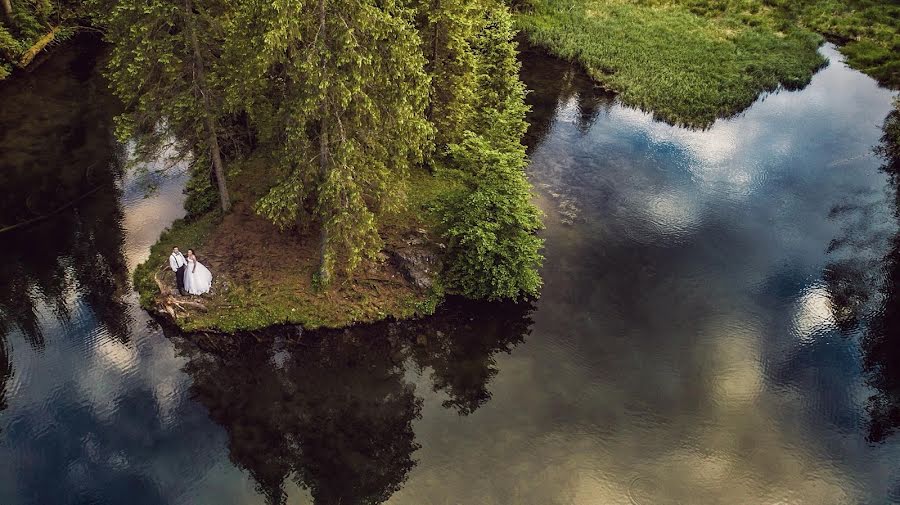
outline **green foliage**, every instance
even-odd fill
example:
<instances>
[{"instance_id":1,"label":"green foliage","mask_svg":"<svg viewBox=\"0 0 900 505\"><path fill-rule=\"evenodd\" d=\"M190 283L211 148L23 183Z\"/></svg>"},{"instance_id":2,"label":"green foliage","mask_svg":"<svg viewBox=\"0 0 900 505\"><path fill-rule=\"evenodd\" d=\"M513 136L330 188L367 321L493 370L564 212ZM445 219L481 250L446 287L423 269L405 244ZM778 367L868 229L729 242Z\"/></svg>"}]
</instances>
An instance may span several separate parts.
<instances>
[{"instance_id":1,"label":"green foliage","mask_svg":"<svg viewBox=\"0 0 900 505\"><path fill-rule=\"evenodd\" d=\"M256 210L283 228L315 222L322 231L319 281L326 286L336 268L350 274L363 258L374 258L382 246L378 230L380 217L386 212L395 211L402 201L410 166L422 160L431 130L423 115L429 91L420 39L413 25L413 12L392 0L375 5L365 0L320 0L317 5L294 0L271 2L241 2L227 28L233 34L227 38L224 57L242 67L228 97L232 106L247 110L264 144L272 148L283 175L280 181L257 204Z\"/></svg>"},{"instance_id":2,"label":"green foliage","mask_svg":"<svg viewBox=\"0 0 900 505\"><path fill-rule=\"evenodd\" d=\"M224 4L216 0L152 0L146 1L124 0L110 5L108 10L99 10L95 21L105 29L105 37L112 45L107 71L112 89L125 105L124 112L116 118L116 133L121 141L133 143L136 161L154 161L164 157L167 166L197 156L212 159L212 152L218 148L216 131L210 132L207 119L214 124L224 119L222 82L229 69L221 65L217 55L223 40L218 17L223 15ZM191 165L206 174L209 163L195 163ZM197 48L193 43L194 34L198 41Z\"/></svg>"},{"instance_id":3,"label":"green foliage","mask_svg":"<svg viewBox=\"0 0 900 505\"><path fill-rule=\"evenodd\" d=\"M86 16L85 2L81 0L64 0L53 2L46 0L12 2L13 13L11 19L7 19L0 11L0 80L5 79L19 63L21 56L53 27L60 28L55 37L54 42L59 42L68 38L74 33L74 29L65 27L69 23L76 24Z\"/></svg>"},{"instance_id":4,"label":"green foliage","mask_svg":"<svg viewBox=\"0 0 900 505\"><path fill-rule=\"evenodd\" d=\"M439 306L445 299L445 290L441 282L435 282L429 290L424 298L416 301L413 305L413 312L416 317L423 317L433 315Z\"/></svg>"},{"instance_id":5,"label":"green foliage","mask_svg":"<svg viewBox=\"0 0 900 505\"><path fill-rule=\"evenodd\" d=\"M464 188L441 197L435 207L448 247L444 277L449 289L471 298L485 299L517 298L523 295L537 295L541 282L537 270L541 260L539 252L542 241L535 233L541 226L539 211L530 203L530 187L523 173L524 153L502 152L492 147L486 139L470 132L462 143L451 147L450 159L455 166L466 167L448 175L465 182Z\"/></svg>"},{"instance_id":6,"label":"green foliage","mask_svg":"<svg viewBox=\"0 0 900 505\"><path fill-rule=\"evenodd\" d=\"M514 31L511 16L505 7L498 5L487 13L483 30L478 33L473 45L478 63L476 112L470 119L469 130L486 137L496 149L506 152L522 153L521 168L525 167L524 150L521 141L528 127L525 117L529 109L524 101L525 88L518 76L520 69L516 45L513 39Z\"/></svg>"},{"instance_id":7,"label":"green foliage","mask_svg":"<svg viewBox=\"0 0 900 505\"><path fill-rule=\"evenodd\" d=\"M193 169L184 190L186 196L186 200L184 206L188 216L193 217L199 216L215 210L219 201L217 192L209 170L205 170L199 167L208 166L208 163L199 163L197 168Z\"/></svg>"},{"instance_id":8,"label":"green foliage","mask_svg":"<svg viewBox=\"0 0 900 505\"><path fill-rule=\"evenodd\" d=\"M537 295L541 284L538 269L542 260L540 253L542 241L535 233L541 228L540 212L531 202L530 186L523 171L527 161L521 139L527 127L525 120L524 87L518 77L519 65L516 56L511 19L504 6L497 6L487 13L483 30L470 43L477 66L475 112L470 118L461 143L449 145L446 170L441 176L456 179L459 185L439 198L434 207L441 233L447 244L444 278L448 289L471 298L502 299Z\"/></svg>"},{"instance_id":9,"label":"green foliage","mask_svg":"<svg viewBox=\"0 0 900 505\"><path fill-rule=\"evenodd\" d=\"M22 40L17 39L6 27L0 25L0 59L3 65L11 70L14 63L17 58L25 49L25 45Z\"/></svg>"},{"instance_id":10,"label":"green foliage","mask_svg":"<svg viewBox=\"0 0 900 505\"><path fill-rule=\"evenodd\" d=\"M436 146L439 153L449 144L461 141L468 122L474 113L477 72L477 64L472 44L477 34L485 28L484 10L489 1L481 0L433 0L421 3L419 8L425 21L420 29L423 41L423 51L428 59L428 69L431 76L430 97L428 111L429 120L434 124Z\"/></svg>"}]
</instances>

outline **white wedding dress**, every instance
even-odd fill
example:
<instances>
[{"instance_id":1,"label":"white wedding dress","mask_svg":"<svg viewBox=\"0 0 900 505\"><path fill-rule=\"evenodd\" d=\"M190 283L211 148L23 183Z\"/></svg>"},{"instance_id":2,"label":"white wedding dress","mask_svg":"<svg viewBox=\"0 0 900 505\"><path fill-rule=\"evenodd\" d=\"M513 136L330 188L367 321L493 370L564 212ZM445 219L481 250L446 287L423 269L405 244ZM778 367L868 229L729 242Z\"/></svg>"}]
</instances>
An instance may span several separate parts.
<instances>
[{"instance_id":1,"label":"white wedding dress","mask_svg":"<svg viewBox=\"0 0 900 505\"><path fill-rule=\"evenodd\" d=\"M185 291L192 295L200 295L209 292L211 286L212 276L211 272L203 265L194 258L188 258L184 276L184 283Z\"/></svg>"}]
</instances>

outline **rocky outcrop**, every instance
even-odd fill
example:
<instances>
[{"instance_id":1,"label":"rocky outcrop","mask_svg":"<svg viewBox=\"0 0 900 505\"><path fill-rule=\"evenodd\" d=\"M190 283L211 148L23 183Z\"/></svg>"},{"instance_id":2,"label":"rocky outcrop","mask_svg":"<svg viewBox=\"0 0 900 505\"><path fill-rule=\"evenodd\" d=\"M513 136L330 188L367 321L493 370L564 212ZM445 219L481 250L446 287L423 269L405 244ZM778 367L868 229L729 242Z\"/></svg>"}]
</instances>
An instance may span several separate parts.
<instances>
[{"instance_id":1,"label":"rocky outcrop","mask_svg":"<svg viewBox=\"0 0 900 505\"><path fill-rule=\"evenodd\" d=\"M398 269L403 276L418 289L423 291L431 288L441 267L440 244L429 241L425 231L419 230L403 237L402 243L388 248L385 251L391 264Z\"/></svg>"}]
</instances>

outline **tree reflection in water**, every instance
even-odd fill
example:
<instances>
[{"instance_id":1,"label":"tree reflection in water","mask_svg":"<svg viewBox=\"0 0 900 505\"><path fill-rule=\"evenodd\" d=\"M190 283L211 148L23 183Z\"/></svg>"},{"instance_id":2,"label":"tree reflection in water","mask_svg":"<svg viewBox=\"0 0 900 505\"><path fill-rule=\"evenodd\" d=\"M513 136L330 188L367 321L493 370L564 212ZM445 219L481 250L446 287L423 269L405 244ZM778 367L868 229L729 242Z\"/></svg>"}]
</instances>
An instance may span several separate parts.
<instances>
[{"instance_id":1,"label":"tree reflection in water","mask_svg":"<svg viewBox=\"0 0 900 505\"><path fill-rule=\"evenodd\" d=\"M292 329L273 330L262 336L243 335L228 339L172 336L180 353L189 359L183 370L192 377L191 396L207 408L212 419L227 430L231 462L249 472L270 504L285 503L284 484L289 477L308 491L317 505L381 504L402 486L415 463L413 455L417 448L412 422L420 417L422 401L405 377L408 367L431 368L435 391L443 391L450 398L443 404L463 414L471 413L489 399L488 383L498 372L494 356L499 352L510 352L526 335L530 326L531 304L479 304L454 300L432 317L420 321L385 323L346 330L309 331L298 337Z\"/></svg>"},{"instance_id":2,"label":"tree reflection in water","mask_svg":"<svg viewBox=\"0 0 900 505\"><path fill-rule=\"evenodd\" d=\"M862 362L868 385L875 391L869 398L867 408L869 420L867 439L873 443L884 442L900 425L900 233L884 237L874 231L878 226L874 209L878 203L856 203L836 207L832 211L832 217L844 214L855 214L858 222L849 228L844 236L833 241L829 248L829 253L843 254L843 258L832 261L825 271L825 280L829 288L832 311L837 326L846 334L862 327L860 340L863 357ZM883 128L884 134L876 152L884 159L880 169L889 176L889 190L894 199L893 210L894 217L900 220L900 111L896 107L886 119ZM887 240L889 251L883 258L866 259L865 253L881 240ZM855 230L864 230L863 234L857 235Z\"/></svg>"},{"instance_id":3,"label":"tree reflection in water","mask_svg":"<svg viewBox=\"0 0 900 505\"><path fill-rule=\"evenodd\" d=\"M49 218L29 226L0 234L4 246L0 250L0 344L0 387L12 373L8 349L8 335L17 330L35 349L44 348L41 318L49 314L65 326L69 324L78 304L86 306L106 332L123 341L127 339L130 318L124 298L129 288L127 268L123 251L124 237L119 190L116 183L123 173L122 148L115 140L112 133L115 106L94 66L101 48L98 41L87 40L61 49L31 74L24 74L3 84L4 101L17 106L0 108L0 184L0 228L50 214ZM60 207L96 189L90 196L55 214Z\"/></svg>"},{"instance_id":4,"label":"tree reflection in water","mask_svg":"<svg viewBox=\"0 0 900 505\"><path fill-rule=\"evenodd\" d=\"M4 339L0 339L0 411L4 410L7 406L6 389L5 385L12 376L12 368L7 345Z\"/></svg>"},{"instance_id":5,"label":"tree reflection in water","mask_svg":"<svg viewBox=\"0 0 900 505\"><path fill-rule=\"evenodd\" d=\"M487 387L490 382L499 372L495 357L500 352L509 353L528 336L532 322L529 315L533 307L527 304L503 303L487 304L491 312L486 312L484 303L456 300L453 306L424 321L406 323L404 327L408 339L414 336L417 343L409 350L420 372L429 367L432 371L433 390L445 392L448 397L443 403L444 408L453 408L461 415L471 414L491 398L491 394Z\"/></svg>"},{"instance_id":6,"label":"tree reflection in water","mask_svg":"<svg viewBox=\"0 0 900 505\"><path fill-rule=\"evenodd\" d=\"M868 439L873 442L883 442L900 424L900 233L891 238L891 249L884 260L882 268L883 283L881 287L882 302L862 341L864 367L869 376L869 384L877 391L869 400L870 427ZM884 161L881 168L888 174L895 199L894 216L900 218L900 101L886 119L883 127L884 133L878 151Z\"/></svg>"},{"instance_id":7,"label":"tree reflection in water","mask_svg":"<svg viewBox=\"0 0 900 505\"><path fill-rule=\"evenodd\" d=\"M574 99L575 111L574 121L581 134L586 134L597 119L601 111L609 112L615 102L615 94L599 89L577 65L547 55L542 49L531 46L523 39L519 39L522 66L520 74L528 89L536 89L540 92L526 94L526 102L531 108L528 118L529 126L524 141L530 154L536 149L548 134L557 116L558 109L567 105Z\"/></svg>"}]
</instances>

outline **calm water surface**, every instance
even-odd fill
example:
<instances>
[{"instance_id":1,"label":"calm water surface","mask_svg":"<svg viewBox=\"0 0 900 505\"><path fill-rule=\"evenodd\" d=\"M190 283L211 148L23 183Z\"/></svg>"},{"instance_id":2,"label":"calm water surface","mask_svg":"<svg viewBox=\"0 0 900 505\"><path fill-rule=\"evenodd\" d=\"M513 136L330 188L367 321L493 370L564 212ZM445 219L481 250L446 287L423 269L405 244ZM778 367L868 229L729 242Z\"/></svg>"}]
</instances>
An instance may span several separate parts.
<instances>
[{"instance_id":1,"label":"calm water surface","mask_svg":"<svg viewBox=\"0 0 900 505\"><path fill-rule=\"evenodd\" d=\"M179 167L160 180L123 174L127 150L114 142L110 129L115 107L85 56L98 50L88 42L65 49L32 74L3 88L0 128L2 226L43 214L88 191L98 191L41 223L0 237L0 504L265 504L627 504L900 504L900 341L900 304L894 291L900 276L896 188L872 153L893 95L844 65L832 47L822 49L832 62L802 91L771 94L740 116L699 132L668 126L597 91L572 66L526 51L523 77L531 90L530 173L547 220L543 297L532 304L484 305L453 301L428 321L316 333L287 329L257 338L191 340L156 325L137 307L128 276L164 227L183 214ZM147 182L160 187L144 199Z\"/></svg>"}]
</instances>

